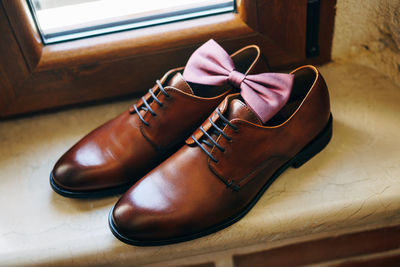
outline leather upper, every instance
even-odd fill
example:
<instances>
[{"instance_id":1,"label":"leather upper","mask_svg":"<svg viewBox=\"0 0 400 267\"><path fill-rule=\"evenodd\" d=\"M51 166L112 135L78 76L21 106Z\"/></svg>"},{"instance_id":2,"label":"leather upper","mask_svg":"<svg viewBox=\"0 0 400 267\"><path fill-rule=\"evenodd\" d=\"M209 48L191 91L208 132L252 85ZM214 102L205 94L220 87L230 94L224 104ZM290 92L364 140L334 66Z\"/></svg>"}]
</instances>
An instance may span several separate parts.
<instances>
[{"instance_id":1,"label":"leather upper","mask_svg":"<svg viewBox=\"0 0 400 267\"><path fill-rule=\"evenodd\" d=\"M233 105L233 101L241 99L238 93L230 95L218 106L221 111L237 129L225 124L223 131L231 140L220 134L211 134L225 151L222 151L215 146L207 149L218 162L215 162L189 137L182 148L140 180L124 194L113 209L112 220L117 230L126 237L140 241L164 240L193 235L221 224L243 212L275 172L318 135L328 122L330 114L329 94L323 78L315 67L305 66L292 72L296 76L291 98L286 105L277 115L264 125L244 107ZM199 140L205 138L204 133L198 129L192 135ZM208 117L214 122L218 124L220 120L216 111ZM212 129L211 124L207 118L202 126L209 133Z\"/></svg>"},{"instance_id":2,"label":"leather upper","mask_svg":"<svg viewBox=\"0 0 400 267\"><path fill-rule=\"evenodd\" d=\"M107 122L84 137L61 157L55 165L52 173L54 181L58 187L72 191L86 191L99 190L132 184L169 156L181 146L190 133L198 127L201 123L231 91L230 87L220 88L193 84L189 85L182 78L181 73L184 68L179 68L168 71L160 81L168 97L160 91L156 84L152 89L157 98L161 102L162 106L155 102L148 91L136 104L143 118L149 125L144 124L132 107L115 118ZM252 68L259 68L265 64L260 58L259 48L255 46L249 46L238 51L231 56L240 68L245 68L247 72L251 72ZM143 109L144 105L143 98L148 102L155 115Z\"/></svg>"}]
</instances>

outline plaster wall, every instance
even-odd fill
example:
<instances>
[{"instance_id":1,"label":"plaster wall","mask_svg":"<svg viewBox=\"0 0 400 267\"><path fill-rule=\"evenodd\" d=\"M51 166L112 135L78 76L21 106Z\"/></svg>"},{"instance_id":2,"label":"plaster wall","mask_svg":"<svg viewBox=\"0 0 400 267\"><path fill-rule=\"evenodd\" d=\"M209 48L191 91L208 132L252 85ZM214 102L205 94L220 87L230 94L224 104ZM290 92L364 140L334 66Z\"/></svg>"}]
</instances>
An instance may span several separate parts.
<instances>
[{"instance_id":1,"label":"plaster wall","mask_svg":"<svg viewBox=\"0 0 400 267\"><path fill-rule=\"evenodd\" d=\"M337 0L337 6L334 37L333 40L332 57L334 61L341 62L351 62L367 66L373 68L391 78L395 83L400 84L400 0Z\"/></svg>"}]
</instances>

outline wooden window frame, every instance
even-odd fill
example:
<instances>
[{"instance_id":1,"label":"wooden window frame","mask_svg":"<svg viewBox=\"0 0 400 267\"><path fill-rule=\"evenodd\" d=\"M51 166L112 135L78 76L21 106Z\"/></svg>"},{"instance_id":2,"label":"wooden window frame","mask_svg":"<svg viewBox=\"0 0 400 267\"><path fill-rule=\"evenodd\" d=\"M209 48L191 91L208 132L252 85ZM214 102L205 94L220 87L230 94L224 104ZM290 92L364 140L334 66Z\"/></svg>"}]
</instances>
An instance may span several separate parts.
<instances>
[{"instance_id":1,"label":"wooden window frame","mask_svg":"<svg viewBox=\"0 0 400 267\"><path fill-rule=\"evenodd\" d=\"M26 0L5 0L0 2L0 70L0 117L5 117L74 104L142 93L169 69L183 65L196 47L211 38L215 39L231 52L245 45L252 43L258 44L273 69L281 69L307 63L318 64L329 62L333 29L335 0L321 0L319 32L319 56L311 58L306 57L306 36L307 0L292 1L288 0L236 0L237 13L229 13L139 29L131 30L54 44L44 45L37 29Z\"/></svg>"}]
</instances>

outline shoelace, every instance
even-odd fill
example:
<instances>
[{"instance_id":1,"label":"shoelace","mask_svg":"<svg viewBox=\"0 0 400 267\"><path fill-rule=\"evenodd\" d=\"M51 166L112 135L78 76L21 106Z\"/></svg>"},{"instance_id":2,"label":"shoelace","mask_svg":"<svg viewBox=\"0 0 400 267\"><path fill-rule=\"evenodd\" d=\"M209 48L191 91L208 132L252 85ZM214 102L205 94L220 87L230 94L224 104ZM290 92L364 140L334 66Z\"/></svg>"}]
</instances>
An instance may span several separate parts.
<instances>
[{"instance_id":1,"label":"shoelace","mask_svg":"<svg viewBox=\"0 0 400 267\"><path fill-rule=\"evenodd\" d=\"M140 120L147 126L149 126L149 124L148 122L144 120L143 116L140 114L140 110L149 111L152 116L156 116L157 115L146 100L144 96L143 95L141 99L144 105L139 108L138 108L136 104L133 105L134 110L137 114ZM152 90L152 88L151 87L148 91L151 96L156 103L161 107L163 106L163 104L157 97ZM170 96L165 90L163 86L159 80L157 80L156 83L158 86L160 90L166 97L170 97Z\"/></svg>"},{"instance_id":2,"label":"shoelace","mask_svg":"<svg viewBox=\"0 0 400 267\"><path fill-rule=\"evenodd\" d=\"M204 138L199 141L192 134L192 137L191 137L200 148L207 154L210 159L216 163L219 161L202 145L204 144L211 148L215 145L221 152L225 152L225 149L219 145L209 133L207 133L201 125L199 129L203 132L204 136ZM211 134L215 133L220 134L229 141L233 138L229 136L222 130L227 124L231 127L237 132L238 128L230 122L227 118L222 115L221 111L217 107L216 111L219 117L222 121L222 123L220 127L215 124L211 119L211 118L208 119L214 128L212 129L213 133L211 133ZM212 142L208 142L208 141L208 140Z\"/></svg>"}]
</instances>

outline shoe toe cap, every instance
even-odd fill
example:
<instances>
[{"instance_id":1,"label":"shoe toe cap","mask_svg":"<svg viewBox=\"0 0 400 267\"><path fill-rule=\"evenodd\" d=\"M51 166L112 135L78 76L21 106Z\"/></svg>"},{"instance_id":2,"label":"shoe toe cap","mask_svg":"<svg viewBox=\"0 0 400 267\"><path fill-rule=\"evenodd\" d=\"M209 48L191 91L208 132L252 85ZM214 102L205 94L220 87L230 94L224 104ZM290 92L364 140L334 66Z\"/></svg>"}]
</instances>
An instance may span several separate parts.
<instances>
[{"instance_id":1,"label":"shoe toe cap","mask_svg":"<svg viewBox=\"0 0 400 267\"><path fill-rule=\"evenodd\" d=\"M118 234L128 239L139 242L159 242L176 236L177 225L179 227L179 212L173 208L173 204L167 196L160 191L158 193L155 186L148 186L141 184L138 188L132 187L129 191L124 194L114 207L111 214L111 221L113 230L118 232Z\"/></svg>"},{"instance_id":2,"label":"shoe toe cap","mask_svg":"<svg viewBox=\"0 0 400 267\"><path fill-rule=\"evenodd\" d=\"M57 163L54 167L52 171L52 177L56 185L63 188L68 189L79 189L81 186L81 172L80 167L73 163L74 162L60 160Z\"/></svg>"},{"instance_id":3,"label":"shoe toe cap","mask_svg":"<svg viewBox=\"0 0 400 267\"><path fill-rule=\"evenodd\" d=\"M106 165L103 161L98 164L87 164L88 161L98 158L98 156L91 151L85 148L85 146L80 146L76 145L70 150L65 153L56 163L52 171L52 176L54 183L59 187L71 191L83 191L95 189L100 183L101 177L105 175L99 175Z\"/></svg>"}]
</instances>

